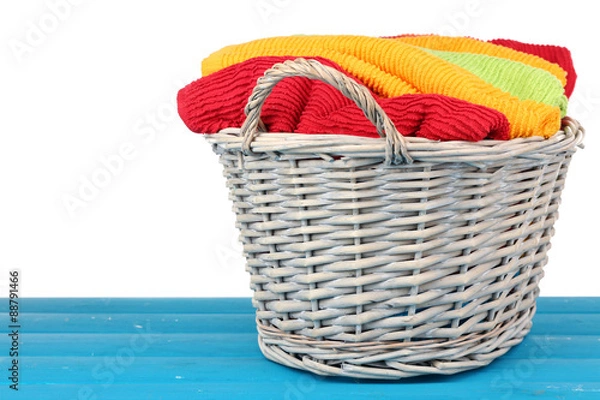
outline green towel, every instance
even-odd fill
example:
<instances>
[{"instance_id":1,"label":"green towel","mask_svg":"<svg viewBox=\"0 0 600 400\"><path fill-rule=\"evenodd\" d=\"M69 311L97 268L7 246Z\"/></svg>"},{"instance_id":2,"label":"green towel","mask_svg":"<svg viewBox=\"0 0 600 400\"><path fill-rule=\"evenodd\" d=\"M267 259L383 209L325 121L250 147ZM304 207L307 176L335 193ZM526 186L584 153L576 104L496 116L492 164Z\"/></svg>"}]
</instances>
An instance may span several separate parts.
<instances>
[{"instance_id":1,"label":"green towel","mask_svg":"<svg viewBox=\"0 0 600 400\"><path fill-rule=\"evenodd\" d=\"M480 54L432 50L423 48L425 50L472 73L485 81L506 92L523 100L531 100L560 108L562 118L566 116L568 100L564 93L564 89L559 79L549 72L545 70L527 65L523 63L507 59Z\"/></svg>"}]
</instances>

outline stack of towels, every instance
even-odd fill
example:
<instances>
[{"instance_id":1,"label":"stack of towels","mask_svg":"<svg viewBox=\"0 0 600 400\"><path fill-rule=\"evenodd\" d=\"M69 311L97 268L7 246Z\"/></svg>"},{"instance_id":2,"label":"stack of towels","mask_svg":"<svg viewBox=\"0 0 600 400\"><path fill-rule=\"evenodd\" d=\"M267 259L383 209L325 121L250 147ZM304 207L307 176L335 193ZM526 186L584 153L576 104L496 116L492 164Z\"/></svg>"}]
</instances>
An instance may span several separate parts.
<instances>
[{"instance_id":1,"label":"stack of towels","mask_svg":"<svg viewBox=\"0 0 600 400\"><path fill-rule=\"evenodd\" d=\"M331 35L321 36L302 35L262 39L223 48L204 59L202 65L203 77L181 88L177 97L179 115L192 132L211 134L230 127L241 127L245 119L244 108L258 79L275 64L298 58L314 59L345 74L368 88L402 135L439 140L479 141L485 139L501 140L534 136L550 137L561 128L561 118L565 116L569 97L573 91L576 75L569 50L561 46L531 44L503 39L484 41L468 37L452 37L433 35L405 35L390 37ZM282 80L268 97L262 110L261 119L269 132L316 134L343 134L378 138L376 129L352 101L328 84L299 76Z\"/></svg>"}]
</instances>

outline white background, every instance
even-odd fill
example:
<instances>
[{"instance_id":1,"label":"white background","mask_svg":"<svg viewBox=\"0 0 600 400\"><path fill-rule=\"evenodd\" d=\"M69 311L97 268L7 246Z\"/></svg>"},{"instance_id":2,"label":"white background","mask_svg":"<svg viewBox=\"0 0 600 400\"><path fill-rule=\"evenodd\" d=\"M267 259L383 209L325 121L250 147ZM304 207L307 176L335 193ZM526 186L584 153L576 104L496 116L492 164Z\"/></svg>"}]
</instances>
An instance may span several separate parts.
<instances>
[{"instance_id":1,"label":"white background","mask_svg":"<svg viewBox=\"0 0 600 400\"><path fill-rule=\"evenodd\" d=\"M598 18L589 1L361 1L289 0L191 1L61 1L2 2L0 9L0 107L0 272L4 283L10 269L20 268L22 296L192 296L251 296L236 239L233 216L217 160L202 137L188 131L175 113L175 94L180 87L200 77L200 60L223 46L269 36L295 34L362 34L375 36L408 33L435 33L473 36L483 39L504 38L566 46L571 50L579 77L568 114L582 121L587 130L586 149L578 152L572 161L541 295L599 296L598 226L597 199L600 122L600 72L597 44ZM107 184L68 213L64 198L78 197L84 180L105 178ZM102 177L102 160L121 152L130 157L113 175Z\"/></svg>"}]
</instances>

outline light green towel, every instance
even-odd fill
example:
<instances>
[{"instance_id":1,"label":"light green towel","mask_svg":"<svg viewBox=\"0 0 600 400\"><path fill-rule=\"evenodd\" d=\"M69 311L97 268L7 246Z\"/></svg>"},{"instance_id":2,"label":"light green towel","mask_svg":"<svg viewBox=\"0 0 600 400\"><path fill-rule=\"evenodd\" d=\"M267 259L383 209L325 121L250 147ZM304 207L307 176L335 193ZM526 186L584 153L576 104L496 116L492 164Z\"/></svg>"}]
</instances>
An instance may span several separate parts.
<instances>
[{"instance_id":1,"label":"light green towel","mask_svg":"<svg viewBox=\"0 0 600 400\"><path fill-rule=\"evenodd\" d=\"M517 61L480 54L457 52L453 52L424 49L441 58L471 72L488 83L522 100L531 100L560 108L562 118L566 116L568 100L564 93L564 89L559 79L549 72L540 68L533 67Z\"/></svg>"}]
</instances>

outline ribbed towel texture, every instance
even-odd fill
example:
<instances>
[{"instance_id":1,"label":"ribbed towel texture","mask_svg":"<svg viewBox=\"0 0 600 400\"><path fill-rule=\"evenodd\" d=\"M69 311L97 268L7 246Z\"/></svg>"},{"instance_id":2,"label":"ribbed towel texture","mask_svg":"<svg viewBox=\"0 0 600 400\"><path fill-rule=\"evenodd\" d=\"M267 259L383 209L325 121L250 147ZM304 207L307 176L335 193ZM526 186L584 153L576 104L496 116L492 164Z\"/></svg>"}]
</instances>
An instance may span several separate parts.
<instances>
[{"instance_id":1,"label":"ribbed towel texture","mask_svg":"<svg viewBox=\"0 0 600 400\"><path fill-rule=\"evenodd\" d=\"M559 65L539 56L536 52L530 53L526 51L519 51L510 46L505 46L468 37L456 37L432 35L400 35L400 36L388 38L408 44L434 50L460 52L465 52L477 54L483 54L521 62L528 65L546 70L555 75L564 86L567 81L567 72ZM514 42L514 47L519 42Z\"/></svg>"},{"instance_id":2,"label":"ribbed towel texture","mask_svg":"<svg viewBox=\"0 0 600 400\"><path fill-rule=\"evenodd\" d=\"M202 62L203 77L182 88L177 97L179 115L191 131L210 134L229 127L240 127L245 120L244 108L258 78L274 64L301 57L314 59L345 74L367 88L403 135L439 140L455 140L476 141L484 139L506 140L514 138L535 136L550 137L560 129L561 119L567 114L568 99L573 91L577 77L569 50L561 46L532 44L506 39L485 41L474 38L408 34L388 37L376 37L345 35L302 35L266 38L225 47L209 55ZM359 108L336 89L322 82L294 76L277 84L266 100L260 117L268 131L313 134L343 134L378 138L376 129Z\"/></svg>"},{"instance_id":3,"label":"ribbed towel texture","mask_svg":"<svg viewBox=\"0 0 600 400\"><path fill-rule=\"evenodd\" d=\"M372 137L378 137L375 127L366 118L361 110L350 100L333 87L323 82L296 77L285 79L275 86L265 103L260 116L269 131L314 134L330 133ZM454 140L477 141L485 138L503 140L509 137L509 122L503 114L495 110L443 95L429 94L416 94L382 99L374 93L375 97L402 135L422 137L434 140ZM224 128L241 126L245 120L244 107L259 77L273 65L295 57L266 57L253 58L227 67L191 83L178 92L179 114L190 130L201 133L214 133ZM321 63L345 73L339 65L327 59L315 57Z\"/></svg>"},{"instance_id":4,"label":"ribbed towel texture","mask_svg":"<svg viewBox=\"0 0 600 400\"><path fill-rule=\"evenodd\" d=\"M437 50L483 53L477 49L492 47L502 48L505 53L520 53L515 61L529 61L542 65L551 64L548 68L562 83L566 81L566 73L559 67L541 58L491 43L461 38L459 50L451 46L444 47L435 45L434 37L419 36L394 39L344 35L314 36L307 35L269 38L226 47L210 55L202 62L203 74L208 75L221 69L255 57L266 56L324 57L334 62L382 97L393 97L409 94L436 94L449 96L494 109L506 115L510 124L510 137L551 136L560 128L561 111L558 107L530 100L523 100L494 86L471 72L437 56L420 47ZM420 43L407 43L409 40Z\"/></svg>"},{"instance_id":5,"label":"ribbed towel texture","mask_svg":"<svg viewBox=\"0 0 600 400\"><path fill-rule=\"evenodd\" d=\"M574 89L577 77L570 51L564 47L552 45L544 45L523 43L514 40L502 39L490 40L491 43L510 48L522 52L538 56L561 67L566 73L565 96L570 97Z\"/></svg>"},{"instance_id":6,"label":"ribbed towel texture","mask_svg":"<svg viewBox=\"0 0 600 400\"><path fill-rule=\"evenodd\" d=\"M553 45L530 44L508 39L496 39L485 42L478 39L467 37L450 37L434 35L401 35L387 38L400 40L406 43L435 50L458 52L467 52L477 54L483 54L521 62L530 66L546 70L556 76L564 86L565 96L570 97L573 91L577 77L570 52L567 48Z\"/></svg>"},{"instance_id":7,"label":"ribbed towel texture","mask_svg":"<svg viewBox=\"0 0 600 400\"><path fill-rule=\"evenodd\" d=\"M560 81L548 71L519 62L507 59L480 54L431 50L427 50L435 55L469 71L496 87L522 100L532 100L552 106L557 106L561 111L561 118L566 115L568 100L564 93L564 89Z\"/></svg>"}]
</instances>

